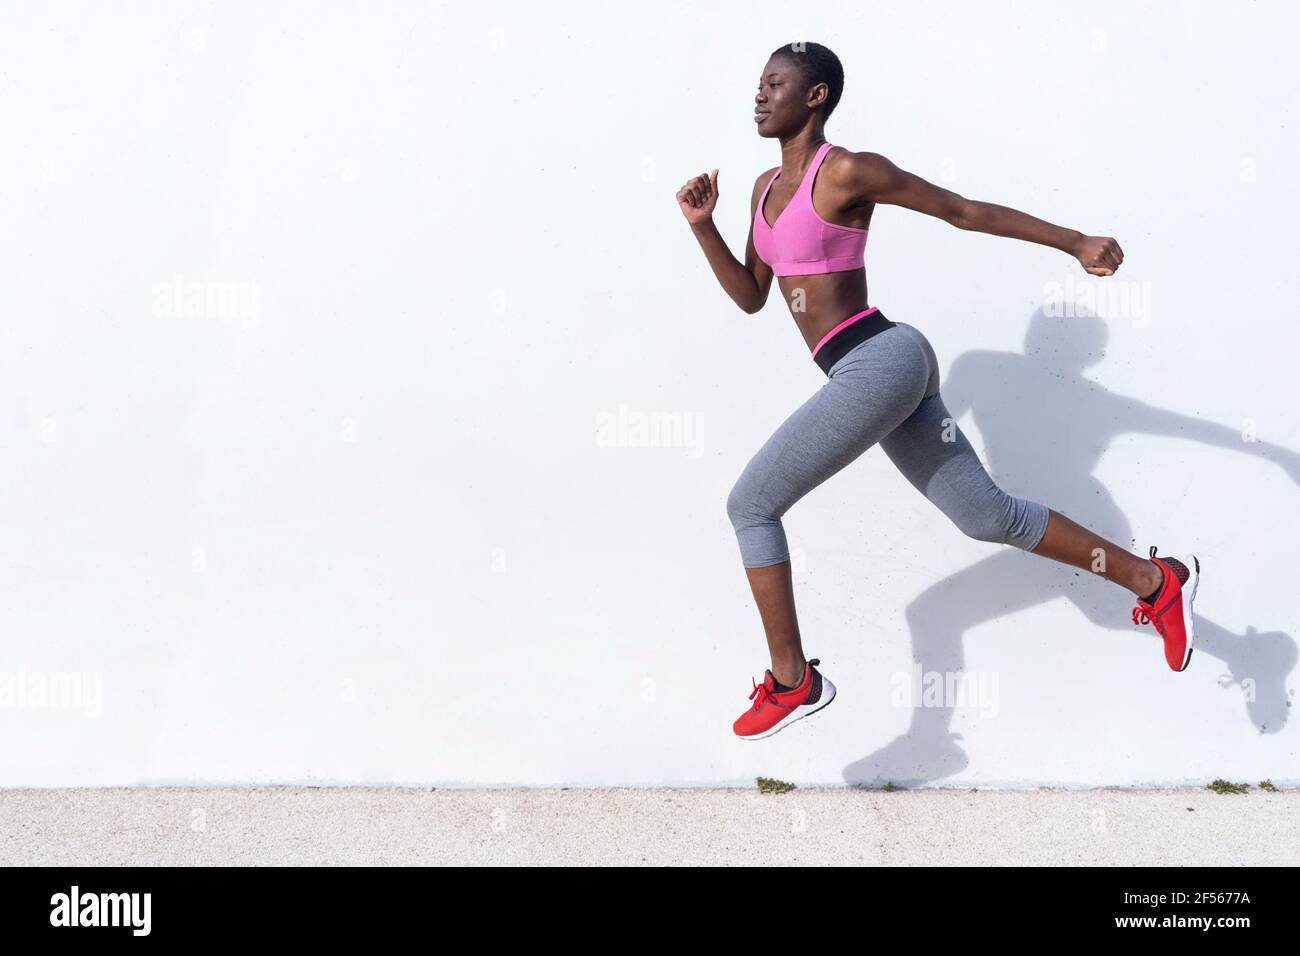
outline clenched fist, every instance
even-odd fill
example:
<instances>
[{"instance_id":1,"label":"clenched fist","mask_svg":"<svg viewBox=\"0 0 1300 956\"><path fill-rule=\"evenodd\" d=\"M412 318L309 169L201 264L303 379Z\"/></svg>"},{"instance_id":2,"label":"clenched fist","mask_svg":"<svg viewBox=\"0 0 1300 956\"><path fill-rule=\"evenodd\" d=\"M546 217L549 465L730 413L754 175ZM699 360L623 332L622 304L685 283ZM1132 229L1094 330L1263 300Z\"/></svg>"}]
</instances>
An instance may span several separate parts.
<instances>
[{"instance_id":1,"label":"clenched fist","mask_svg":"<svg viewBox=\"0 0 1300 956\"><path fill-rule=\"evenodd\" d=\"M1123 261L1123 252L1116 240L1109 237L1082 237L1074 251L1074 255L1089 274L1100 276L1112 276Z\"/></svg>"},{"instance_id":2,"label":"clenched fist","mask_svg":"<svg viewBox=\"0 0 1300 956\"><path fill-rule=\"evenodd\" d=\"M688 222L692 225L700 224L710 219L716 206L718 196L717 183L718 170L714 169L709 175L702 174L688 181L677 193L677 201Z\"/></svg>"}]
</instances>

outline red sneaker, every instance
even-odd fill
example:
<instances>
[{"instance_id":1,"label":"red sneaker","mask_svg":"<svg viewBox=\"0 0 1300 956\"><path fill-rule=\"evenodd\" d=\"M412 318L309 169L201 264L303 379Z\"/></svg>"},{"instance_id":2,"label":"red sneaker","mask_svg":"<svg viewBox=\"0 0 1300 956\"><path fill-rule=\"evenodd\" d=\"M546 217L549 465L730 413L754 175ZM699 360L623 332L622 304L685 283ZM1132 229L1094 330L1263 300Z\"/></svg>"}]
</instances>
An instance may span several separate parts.
<instances>
[{"instance_id":1,"label":"red sneaker","mask_svg":"<svg viewBox=\"0 0 1300 956\"><path fill-rule=\"evenodd\" d=\"M792 690L780 692L775 691L776 681L770 669L766 671L764 685L755 684L750 697L755 704L735 721L732 729L741 739L754 740L769 737L790 724L825 707L834 699L836 692L834 685L813 667L821 662L817 658L807 662L802 683Z\"/></svg>"},{"instance_id":2,"label":"red sneaker","mask_svg":"<svg viewBox=\"0 0 1300 956\"><path fill-rule=\"evenodd\" d=\"M1192 653L1194 640L1193 605L1199 581L1200 570L1198 557L1190 553L1180 557L1156 557L1156 546L1151 546L1149 558L1162 568L1164 576L1161 589L1151 604L1139 598L1133 612L1133 623L1138 624L1152 623L1163 638L1166 660L1173 671L1183 671L1187 666Z\"/></svg>"}]
</instances>

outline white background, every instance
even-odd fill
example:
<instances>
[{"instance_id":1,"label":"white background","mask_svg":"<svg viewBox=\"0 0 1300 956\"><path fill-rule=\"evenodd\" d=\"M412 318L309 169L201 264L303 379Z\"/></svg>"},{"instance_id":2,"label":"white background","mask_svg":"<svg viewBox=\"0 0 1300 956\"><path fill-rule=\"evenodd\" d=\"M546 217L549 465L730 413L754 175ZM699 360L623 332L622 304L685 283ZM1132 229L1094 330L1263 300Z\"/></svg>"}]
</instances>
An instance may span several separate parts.
<instances>
[{"instance_id":1,"label":"white background","mask_svg":"<svg viewBox=\"0 0 1300 956\"><path fill-rule=\"evenodd\" d=\"M758 773L808 784L1055 785L1297 781L1295 555L1300 529L1296 413L1297 13L1294 4L797 3L705 4L6 4L0 5L0 335L0 783L7 786L270 782L465 785L748 785ZM894 207L877 210L867 251L872 304L928 335L941 360L945 397L998 482L1140 552L1197 550L1205 573L1197 606L1201 643L1186 673L1169 672L1152 628L1132 625L1130 594L1071 568L963 536L873 450L787 514L806 648L841 691L832 708L765 743L739 743L730 729L767 657L723 501L750 455L823 380L776 295L759 316L741 314L717 286L673 199L688 175L720 168L720 231L742 256L751 183L780 159L750 120L757 77L771 49L797 38L827 43L846 64L846 92L826 135L963 193L1121 241L1127 260L1114 280L1092 280L1059 251L966 232ZM925 671L963 671L995 693L982 709L906 708L894 692L918 656ZM174 282L253 290L257 314L168 308L159 291ZM103 696L42 707L30 690L59 674L86 674ZM1039 313L1066 283L1066 298L1124 289L1136 299L1096 303L1092 318ZM687 426L668 447L643 447L631 425L655 417Z\"/></svg>"}]
</instances>

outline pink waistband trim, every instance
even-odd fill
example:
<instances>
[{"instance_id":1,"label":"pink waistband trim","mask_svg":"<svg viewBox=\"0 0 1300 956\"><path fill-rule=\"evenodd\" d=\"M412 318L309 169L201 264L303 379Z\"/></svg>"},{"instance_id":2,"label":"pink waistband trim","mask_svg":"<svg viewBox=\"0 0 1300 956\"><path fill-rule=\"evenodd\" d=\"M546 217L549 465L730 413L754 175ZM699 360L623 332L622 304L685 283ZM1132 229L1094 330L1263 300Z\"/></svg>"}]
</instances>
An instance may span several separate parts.
<instances>
[{"instance_id":1,"label":"pink waistband trim","mask_svg":"<svg viewBox=\"0 0 1300 956\"><path fill-rule=\"evenodd\" d=\"M860 319L877 311L877 307L872 307L852 316L839 324L829 331L817 344L812 353L812 357L815 357L820 348L839 332Z\"/></svg>"}]
</instances>

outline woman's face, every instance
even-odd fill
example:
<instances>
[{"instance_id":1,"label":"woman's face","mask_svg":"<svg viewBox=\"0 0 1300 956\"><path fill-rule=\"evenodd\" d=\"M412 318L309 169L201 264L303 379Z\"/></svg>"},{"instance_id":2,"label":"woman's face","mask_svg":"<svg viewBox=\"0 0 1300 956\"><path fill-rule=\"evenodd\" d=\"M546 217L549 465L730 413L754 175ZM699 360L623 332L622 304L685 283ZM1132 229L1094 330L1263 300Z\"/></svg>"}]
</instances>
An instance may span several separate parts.
<instances>
[{"instance_id":1,"label":"woman's face","mask_svg":"<svg viewBox=\"0 0 1300 956\"><path fill-rule=\"evenodd\" d=\"M809 105L809 93L797 67L784 57L772 57L763 69L755 100L755 123L760 136L771 138L794 133L806 124L811 111L816 108L816 104ZM824 90L817 93L818 104L825 98Z\"/></svg>"}]
</instances>

